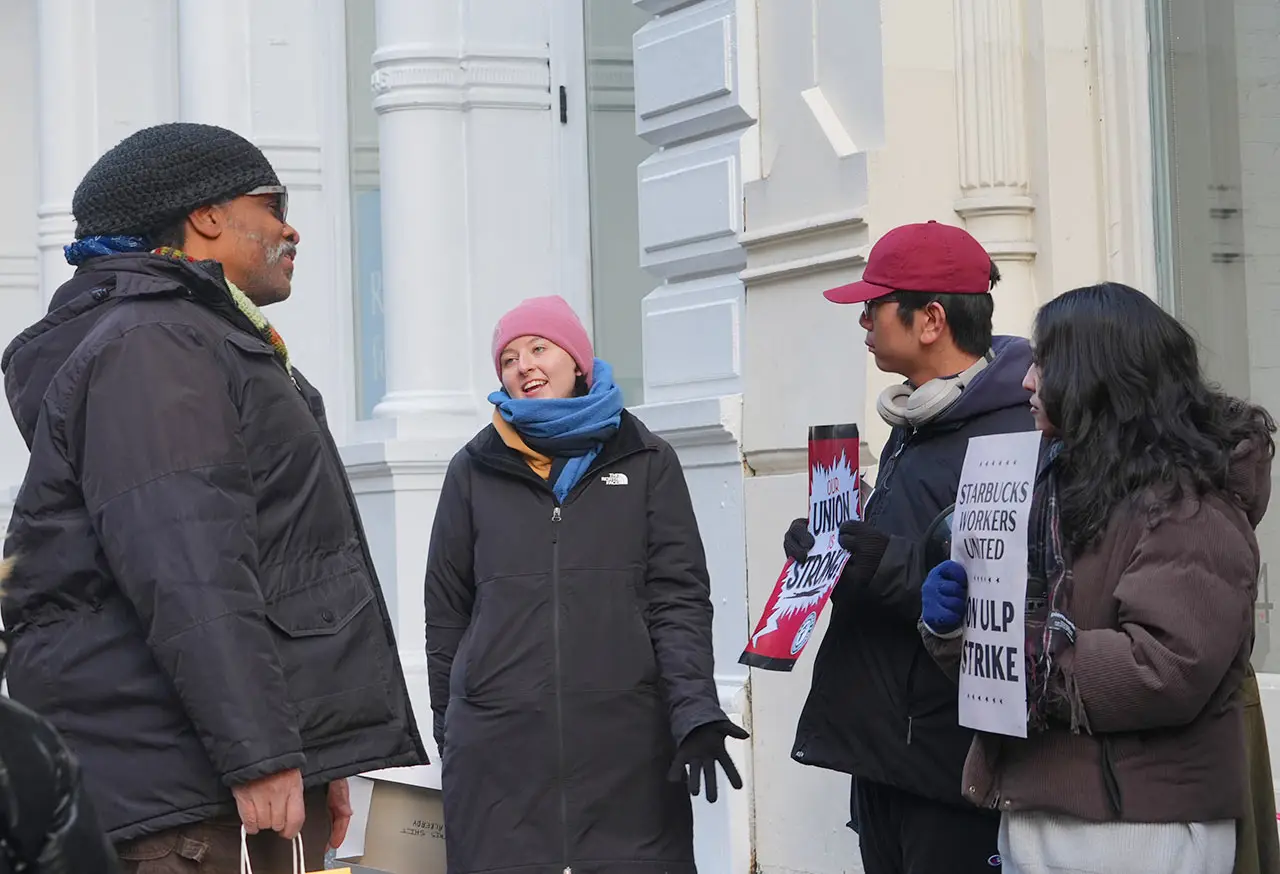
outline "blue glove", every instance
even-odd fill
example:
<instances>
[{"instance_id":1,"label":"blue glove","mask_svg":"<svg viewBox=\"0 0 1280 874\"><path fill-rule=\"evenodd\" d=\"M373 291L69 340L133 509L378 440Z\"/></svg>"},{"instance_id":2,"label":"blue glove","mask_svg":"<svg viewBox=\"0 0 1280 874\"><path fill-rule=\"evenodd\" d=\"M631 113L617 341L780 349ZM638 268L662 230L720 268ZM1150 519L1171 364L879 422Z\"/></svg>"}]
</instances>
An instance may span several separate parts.
<instances>
[{"instance_id":1,"label":"blue glove","mask_svg":"<svg viewBox=\"0 0 1280 874\"><path fill-rule=\"evenodd\" d=\"M936 566L928 575L923 584L921 594L922 602L921 619L930 632L939 637L953 636L959 631L964 620L967 597L967 575L963 565L948 559Z\"/></svg>"}]
</instances>

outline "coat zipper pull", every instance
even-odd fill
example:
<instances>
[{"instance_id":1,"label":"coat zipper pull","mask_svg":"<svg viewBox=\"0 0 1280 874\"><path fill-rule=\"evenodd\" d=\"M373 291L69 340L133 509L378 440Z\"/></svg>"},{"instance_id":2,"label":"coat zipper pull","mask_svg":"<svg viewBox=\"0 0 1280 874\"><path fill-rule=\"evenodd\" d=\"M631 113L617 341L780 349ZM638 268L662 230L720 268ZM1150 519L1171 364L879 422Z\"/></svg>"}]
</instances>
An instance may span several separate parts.
<instances>
[{"instance_id":1,"label":"coat zipper pull","mask_svg":"<svg viewBox=\"0 0 1280 874\"><path fill-rule=\"evenodd\" d=\"M560 522L562 517L561 511L561 507L557 505L553 510L553 513L551 519L552 522Z\"/></svg>"},{"instance_id":2,"label":"coat zipper pull","mask_svg":"<svg viewBox=\"0 0 1280 874\"><path fill-rule=\"evenodd\" d=\"M912 741L913 723L913 717L909 715L908 720L908 728L906 737L906 741L907 745L910 745Z\"/></svg>"}]
</instances>

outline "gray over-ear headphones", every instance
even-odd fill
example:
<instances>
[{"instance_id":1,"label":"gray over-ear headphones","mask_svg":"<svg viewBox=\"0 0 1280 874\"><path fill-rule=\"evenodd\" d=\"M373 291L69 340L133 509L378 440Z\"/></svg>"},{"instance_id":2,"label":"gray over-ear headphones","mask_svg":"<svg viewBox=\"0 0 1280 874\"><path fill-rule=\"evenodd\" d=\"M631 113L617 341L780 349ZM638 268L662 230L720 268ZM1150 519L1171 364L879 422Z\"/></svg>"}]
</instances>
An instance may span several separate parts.
<instances>
[{"instance_id":1,"label":"gray over-ear headphones","mask_svg":"<svg viewBox=\"0 0 1280 874\"><path fill-rule=\"evenodd\" d=\"M963 372L953 377L936 378L915 389L907 384L894 385L884 390L877 399L877 410L884 421L893 426L919 427L935 419L958 401L964 389L994 358L994 353L990 351Z\"/></svg>"}]
</instances>

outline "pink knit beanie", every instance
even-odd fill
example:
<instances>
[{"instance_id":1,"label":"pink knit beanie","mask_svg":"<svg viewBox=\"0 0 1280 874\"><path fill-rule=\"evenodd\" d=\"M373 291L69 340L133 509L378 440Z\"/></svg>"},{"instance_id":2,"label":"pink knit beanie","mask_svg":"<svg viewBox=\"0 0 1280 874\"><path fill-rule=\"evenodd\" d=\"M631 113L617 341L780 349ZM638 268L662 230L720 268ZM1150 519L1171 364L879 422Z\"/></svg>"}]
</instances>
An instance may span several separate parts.
<instances>
[{"instance_id":1,"label":"pink knit beanie","mask_svg":"<svg viewBox=\"0 0 1280 874\"><path fill-rule=\"evenodd\" d=\"M502 374L501 353L512 340L524 336L538 336L550 341L565 350L574 360L589 386L592 382L594 355L590 339L580 320L566 301L558 295L527 299L499 319L493 334L493 352L495 367L500 380Z\"/></svg>"}]
</instances>

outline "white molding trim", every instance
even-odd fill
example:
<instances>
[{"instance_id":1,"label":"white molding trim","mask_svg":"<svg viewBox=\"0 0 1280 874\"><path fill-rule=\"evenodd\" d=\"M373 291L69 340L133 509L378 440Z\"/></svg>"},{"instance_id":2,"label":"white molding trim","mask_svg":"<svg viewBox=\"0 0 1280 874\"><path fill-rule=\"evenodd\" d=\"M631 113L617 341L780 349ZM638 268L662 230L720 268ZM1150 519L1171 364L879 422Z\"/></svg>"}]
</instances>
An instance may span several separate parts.
<instances>
[{"instance_id":1,"label":"white molding trim","mask_svg":"<svg viewBox=\"0 0 1280 874\"><path fill-rule=\"evenodd\" d=\"M846 268L864 266L870 247L861 246L850 248L846 248L755 267L749 267L740 272L740 278L743 282L757 287L764 283Z\"/></svg>"},{"instance_id":2,"label":"white molding trim","mask_svg":"<svg viewBox=\"0 0 1280 874\"><path fill-rule=\"evenodd\" d=\"M962 197L955 201L953 209L965 219L1004 216L1030 216L1034 211L1034 200L1019 188L1005 191L985 189L981 193Z\"/></svg>"},{"instance_id":3,"label":"white molding trim","mask_svg":"<svg viewBox=\"0 0 1280 874\"><path fill-rule=\"evenodd\" d=\"M779 448L744 452L744 459L748 474L753 477L790 475L806 472L808 468L808 448Z\"/></svg>"},{"instance_id":4,"label":"white molding trim","mask_svg":"<svg viewBox=\"0 0 1280 874\"><path fill-rule=\"evenodd\" d=\"M1034 262L1038 253L1038 246L1034 241L1021 239L1007 240L996 240L988 239L983 241L983 247L996 263L1009 262L1022 262L1029 263Z\"/></svg>"},{"instance_id":5,"label":"white molding trim","mask_svg":"<svg viewBox=\"0 0 1280 874\"><path fill-rule=\"evenodd\" d=\"M321 190L323 186L324 168L322 158L322 146L319 140L276 138L256 138L256 143L275 169L283 184L291 189L306 190Z\"/></svg>"},{"instance_id":6,"label":"white molding trim","mask_svg":"<svg viewBox=\"0 0 1280 874\"><path fill-rule=\"evenodd\" d=\"M642 405L631 410L649 429L662 437L678 450L709 446L732 446L737 453L742 433L742 397L735 394L681 401L662 402Z\"/></svg>"},{"instance_id":7,"label":"white molding trim","mask_svg":"<svg viewBox=\"0 0 1280 874\"><path fill-rule=\"evenodd\" d=\"M695 3L700 0L632 0L633 5L655 16L664 15Z\"/></svg>"},{"instance_id":8,"label":"white molding trim","mask_svg":"<svg viewBox=\"0 0 1280 874\"><path fill-rule=\"evenodd\" d=\"M62 245L69 244L75 237L76 221L72 212L71 203L56 203L40 204L37 211L37 245L40 250L61 249Z\"/></svg>"},{"instance_id":9,"label":"white molding trim","mask_svg":"<svg viewBox=\"0 0 1280 874\"><path fill-rule=\"evenodd\" d=\"M850 210L813 216L808 216L798 221L747 231L740 235L739 242L748 248L775 243L780 243L827 232L857 229L865 225L865 211L861 209Z\"/></svg>"},{"instance_id":10,"label":"white molding trim","mask_svg":"<svg viewBox=\"0 0 1280 874\"><path fill-rule=\"evenodd\" d=\"M546 110L552 107L549 51L517 48L496 48L459 54L442 47L418 44L403 44L379 48L372 57L374 69L371 79L375 111L384 113L407 109L433 108L466 111L476 107Z\"/></svg>"},{"instance_id":11,"label":"white molding trim","mask_svg":"<svg viewBox=\"0 0 1280 874\"><path fill-rule=\"evenodd\" d=\"M354 186L357 191L369 191L379 189L381 184L380 173L380 152L377 138L356 140L352 146L351 167L352 177Z\"/></svg>"},{"instance_id":12,"label":"white molding trim","mask_svg":"<svg viewBox=\"0 0 1280 874\"><path fill-rule=\"evenodd\" d=\"M862 208L808 217L794 222L751 230L739 235L738 240L748 253L748 266L739 274L742 281L753 287L817 273L861 267L865 265L870 246L867 240L868 230ZM856 243L832 249L832 243L846 241Z\"/></svg>"},{"instance_id":13,"label":"white molding trim","mask_svg":"<svg viewBox=\"0 0 1280 874\"><path fill-rule=\"evenodd\" d=\"M599 111L635 112L635 87L634 64L630 47L620 48L603 48L595 51L587 59L587 78L588 110Z\"/></svg>"},{"instance_id":14,"label":"white molding trim","mask_svg":"<svg viewBox=\"0 0 1280 874\"><path fill-rule=\"evenodd\" d=\"M382 421L358 421L352 431L355 442L341 446L339 452L355 495L388 494L415 491L439 491L450 462L461 445L456 441L383 439L378 427Z\"/></svg>"},{"instance_id":15,"label":"white molding trim","mask_svg":"<svg viewBox=\"0 0 1280 874\"><path fill-rule=\"evenodd\" d=\"M0 251L0 289L27 289L34 290L39 287L39 258L38 251L33 246L30 251Z\"/></svg>"}]
</instances>

